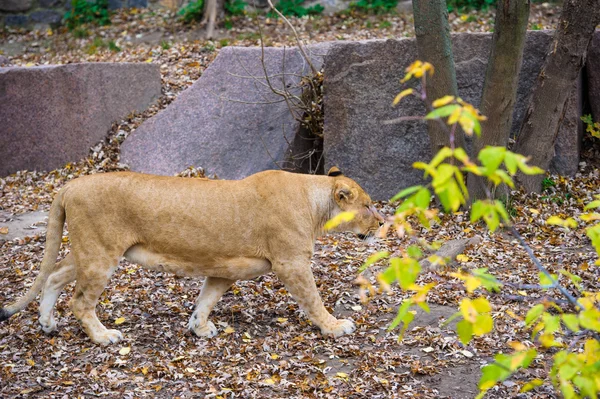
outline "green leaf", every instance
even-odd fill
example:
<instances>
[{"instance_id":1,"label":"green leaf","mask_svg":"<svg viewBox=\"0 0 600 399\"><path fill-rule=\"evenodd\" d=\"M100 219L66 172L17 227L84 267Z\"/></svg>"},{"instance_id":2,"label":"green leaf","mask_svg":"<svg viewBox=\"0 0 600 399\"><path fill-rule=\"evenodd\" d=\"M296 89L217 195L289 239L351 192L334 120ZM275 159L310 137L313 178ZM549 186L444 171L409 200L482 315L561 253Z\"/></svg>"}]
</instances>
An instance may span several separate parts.
<instances>
[{"instance_id":1,"label":"green leaf","mask_svg":"<svg viewBox=\"0 0 600 399\"><path fill-rule=\"evenodd\" d=\"M573 314L563 314L562 313L561 318L563 322L566 326L568 328L572 331L576 332L580 330L579 327L579 323L577 315Z\"/></svg>"},{"instance_id":2,"label":"green leaf","mask_svg":"<svg viewBox=\"0 0 600 399\"><path fill-rule=\"evenodd\" d=\"M416 192L424 186L418 185L414 186L412 186L402 190L390 199L390 202L394 202L400 199Z\"/></svg>"},{"instance_id":3,"label":"green leaf","mask_svg":"<svg viewBox=\"0 0 600 399\"><path fill-rule=\"evenodd\" d=\"M566 380L570 380L576 375L579 370L579 368L568 362L564 362L559 368L558 373L561 378L562 379Z\"/></svg>"},{"instance_id":4,"label":"green leaf","mask_svg":"<svg viewBox=\"0 0 600 399\"><path fill-rule=\"evenodd\" d=\"M413 301L409 300L404 300L398 311L397 315L388 328L388 331L390 331L397 327L402 321L408 312Z\"/></svg>"},{"instance_id":5,"label":"green leaf","mask_svg":"<svg viewBox=\"0 0 600 399\"><path fill-rule=\"evenodd\" d=\"M432 111L428 114L426 115L425 119L433 119L446 117L450 115L452 112L461 107L457 104L450 104L436 109Z\"/></svg>"},{"instance_id":6,"label":"green leaf","mask_svg":"<svg viewBox=\"0 0 600 399\"><path fill-rule=\"evenodd\" d=\"M549 333L551 334L557 332L560 328L560 320L559 316L555 316L550 314L546 312L542 316L542 320L545 326L545 333Z\"/></svg>"},{"instance_id":7,"label":"green leaf","mask_svg":"<svg viewBox=\"0 0 600 399\"><path fill-rule=\"evenodd\" d=\"M391 260L399 262L399 269L400 273L398 278L400 286L405 290L409 288L416 280L421 270L421 267L417 260L409 258L395 258Z\"/></svg>"},{"instance_id":8,"label":"green leaf","mask_svg":"<svg viewBox=\"0 0 600 399\"><path fill-rule=\"evenodd\" d=\"M515 153L508 151L506 151L504 161L507 170L510 175L515 175L517 171L518 165L518 161Z\"/></svg>"},{"instance_id":9,"label":"green leaf","mask_svg":"<svg viewBox=\"0 0 600 399\"><path fill-rule=\"evenodd\" d=\"M507 374L509 375L509 372L496 363L495 363L484 366L482 369L482 375L479 382L479 389L487 391L499 382L506 378Z\"/></svg>"},{"instance_id":10,"label":"green leaf","mask_svg":"<svg viewBox=\"0 0 600 399\"><path fill-rule=\"evenodd\" d=\"M435 168L436 167L446 159L452 156L453 152L450 148L446 147L441 148L429 164L431 166Z\"/></svg>"},{"instance_id":11,"label":"green leaf","mask_svg":"<svg viewBox=\"0 0 600 399\"><path fill-rule=\"evenodd\" d=\"M470 217L471 223L474 223L478 221L483 215L486 211L488 204L482 200L478 200L472 204Z\"/></svg>"},{"instance_id":12,"label":"green leaf","mask_svg":"<svg viewBox=\"0 0 600 399\"><path fill-rule=\"evenodd\" d=\"M476 336L481 336L488 333L492 331L493 327L493 320L490 314L479 314L476 321L473 325L473 334Z\"/></svg>"},{"instance_id":13,"label":"green leaf","mask_svg":"<svg viewBox=\"0 0 600 399\"><path fill-rule=\"evenodd\" d=\"M525 384L521 389L520 392L523 393L527 392L539 386L543 385L543 380L539 379L533 379Z\"/></svg>"},{"instance_id":14,"label":"green leaf","mask_svg":"<svg viewBox=\"0 0 600 399\"><path fill-rule=\"evenodd\" d=\"M422 250L417 246L415 245L410 245L407 249L407 251L408 255L412 258L420 258L423 254Z\"/></svg>"},{"instance_id":15,"label":"green leaf","mask_svg":"<svg viewBox=\"0 0 600 399\"><path fill-rule=\"evenodd\" d=\"M473 334L473 325L467 321L466 320L462 320L457 323L456 327L457 333L461 342L465 345L466 345L471 341Z\"/></svg>"},{"instance_id":16,"label":"green leaf","mask_svg":"<svg viewBox=\"0 0 600 399\"><path fill-rule=\"evenodd\" d=\"M496 171L503 161L505 156L506 148L504 147L497 147L487 146L479 152L478 157L482 164L486 169L486 175L489 175Z\"/></svg>"},{"instance_id":17,"label":"green leaf","mask_svg":"<svg viewBox=\"0 0 600 399\"><path fill-rule=\"evenodd\" d=\"M544 312L545 308L543 304L538 304L531 308L528 312L525 319L526 326L530 325L538 319L541 315Z\"/></svg>"},{"instance_id":18,"label":"green leaf","mask_svg":"<svg viewBox=\"0 0 600 399\"><path fill-rule=\"evenodd\" d=\"M547 276L544 272L539 272L538 274L541 286L552 286L556 284L557 278L556 274L550 274L551 278Z\"/></svg>"},{"instance_id":19,"label":"green leaf","mask_svg":"<svg viewBox=\"0 0 600 399\"><path fill-rule=\"evenodd\" d=\"M588 210L593 208L597 208L600 207L600 200L596 200L587 204L584 208L584 210Z\"/></svg>"},{"instance_id":20,"label":"green leaf","mask_svg":"<svg viewBox=\"0 0 600 399\"><path fill-rule=\"evenodd\" d=\"M430 191L426 188L422 188L415 194L414 198L414 202L416 206L422 209L427 209L429 206L431 198L431 195Z\"/></svg>"},{"instance_id":21,"label":"green leaf","mask_svg":"<svg viewBox=\"0 0 600 399\"><path fill-rule=\"evenodd\" d=\"M591 308L586 310L579 313L579 322L581 327L598 332L600 332L600 311L595 308Z\"/></svg>"},{"instance_id":22,"label":"green leaf","mask_svg":"<svg viewBox=\"0 0 600 399\"><path fill-rule=\"evenodd\" d=\"M574 390L573 386L568 381L562 380L560 384L560 388L563 395L565 399L572 399L577 397Z\"/></svg>"},{"instance_id":23,"label":"green leaf","mask_svg":"<svg viewBox=\"0 0 600 399\"><path fill-rule=\"evenodd\" d=\"M573 381L580 390L583 395L592 398L597 398L597 394L598 392L596 382L590 377L578 376L573 377Z\"/></svg>"}]
</instances>

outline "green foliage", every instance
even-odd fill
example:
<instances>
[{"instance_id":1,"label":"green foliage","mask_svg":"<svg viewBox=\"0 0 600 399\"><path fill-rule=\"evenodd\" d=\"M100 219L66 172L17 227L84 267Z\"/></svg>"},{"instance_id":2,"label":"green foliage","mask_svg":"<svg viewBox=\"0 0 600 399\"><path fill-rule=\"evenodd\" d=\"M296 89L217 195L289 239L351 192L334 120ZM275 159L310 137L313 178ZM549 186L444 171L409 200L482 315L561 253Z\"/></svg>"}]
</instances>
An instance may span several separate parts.
<instances>
[{"instance_id":1,"label":"green foliage","mask_svg":"<svg viewBox=\"0 0 600 399\"><path fill-rule=\"evenodd\" d=\"M447 7L449 12L456 11L463 12L461 11L476 10L483 10L485 11L496 6L496 0L447 0Z\"/></svg>"},{"instance_id":2,"label":"green foliage","mask_svg":"<svg viewBox=\"0 0 600 399\"><path fill-rule=\"evenodd\" d=\"M162 49L165 50L169 50L171 48L171 44L168 42L164 40L160 43Z\"/></svg>"},{"instance_id":3,"label":"green foliage","mask_svg":"<svg viewBox=\"0 0 600 399\"><path fill-rule=\"evenodd\" d=\"M183 7L179 10L178 14L183 22L187 23L191 23L192 21L201 20L203 13L204 0L196 0L190 2Z\"/></svg>"},{"instance_id":4,"label":"green foliage","mask_svg":"<svg viewBox=\"0 0 600 399\"><path fill-rule=\"evenodd\" d=\"M390 202L401 201L391 222L395 233L401 239L408 234L412 243L393 256L388 252L379 252L370 256L361 268L361 272L374 263L389 259L389 266L377 276L381 291L389 291L392 284L397 284L402 290L412 293L403 302L388 329L401 326L400 340L414 318L413 305L429 311L426 296L436 283L422 284L418 282L422 267L418 260L424 256L421 248L431 248L423 239L415 240L419 230L412 227L416 220L425 228L429 228L431 221L439 221L436 209L430 209L432 195L436 196L445 212L455 212L467 204L468 192L464 182L465 174L484 177L493 187L503 184L514 188L513 178L518 172L526 174L541 174L544 170L527 164L527 157L509 151L504 147L486 147L477 154L478 163L471 160L463 149L454 147L453 133L458 125L468 134L480 134L479 121L486 119L473 106L454 96L446 96L431 102L433 110L421 119L436 119L445 125L450 138L450 147L443 147L429 163L417 162L412 166L424 171L425 177L431 177L431 183L406 188L396 194ZM496 354L493 363L484 367L479 384L480 392L477 398L482 398L489 389L508 378L518 370L529 366L537 356L537 351L531 344L549 349L544 354L546 360L554 352L550 377L556 389L566 398L597 397L600 387L600 342L597 337L600 332L600 293L585 291L582 278L564 269L552 274L545 268L512 224L504 203L495 199L489 191L486 199L472 203L470 215L471 222L484 221L491 232L495 231L503 224L508 227L527 252L538 270L539 284L524 284L522 289L557 290L570 302L570 307L562 307L550 299L532 306L524 317L525 327L531 330L531 343L508 342L515 352L508 354ZM500 291L504 284L483 267L466 272L461 270L449 275L463 281L467 293L460 302L458 311L443 324L448 324L457 318L456 332L461 342L466 345L475 337L481 337L494 329L491 303L483 296L474 297L477 290ZM600 195L596 195L577 218L562 216L550 216L545 224L568 231L578 227L582 223L593 223L584 230L600 256ZM434 73L431 64L416 61L407 68L403 83L413 78L420 79L423 88L427 76ZM396 106L403 98L412 95L426 99L426 95L417 88L408 88L400 92L392 102ZM366 298L365 287L372 296L376 291L367 280L359 278L362 299ZM543 384L541 379L533 379L523 385L521 392L527 392ZM342 223L355 215L340 215L329 222ZM561 280L575 287L579 299L569 292L570 286L561 286ZM434 255L427 259L433 264L443 264L443 259ZM544 187L546 191L556 183L550 179L544 179ZM524 318L507 310L516 320ZM459 255L456 260L462 261L469 256ZM586 342L578 340L586 335L590 337ZM591 124L591 118L585 117L584 122Z\"/></svg>"},{"instance_id":5,"label":"green foliage","mask_svg":"<svg viewBox=\"0 0 600 399\"><path fill-rule=\"evenodd\" d=\"M246 7L248 3L242 0L228 0L230 1L226 1L224 7L226 12L230 14L231 15L243 15Z\"/></svg>"},{"instance_id":6,"label":"green foliage","mask_svg":"<svg viewBox=\"0 0 600 399\"><path fill-rule=\"evenodd\" d=\"M551 188L556 186L556 184L551 178L547 177L542 180L542 192L549 191L550 189Z\"/></svg>"},{"instance_id":7,"label":"green foliage","mask_svg":"<svg viewBox=\"0 0 600 399\"><path fill-rule=\"evenodd\" d=\"M92 23L102 26L108 25L111 23L110 18L110 13L108 7L108 0L72 0L71 5L71 9L65 13L64 18L65 23L68 29L73 30L83 24Z\"/></svg>"},{"instance_id":8,"label":"green foliage","mask_svg":"<svg viewBox=\"0 0 600 399\"><path fill-rule=\"evenodd\" d=\"M304 0L282 0L277 3L276 8L285 16L291 16L302 17L308 15L317 15L321 14L324 10L323 6L319 4L309 7L308 8L303 6ZM266 16L273 18L277 18L277 14L271 10Z\"/></svg>"},{"instance_id":9,"label":"green foliage","mask_svg":"<svg viewBox=\"0 0 600 399\"><path fill-rule=\"evenodd\" d=\"M586 125L586 132L590 134L592 136L596 138L600 138L600 122L594 122L592 119L591 115L588 114L581 117L581 119Z\"/></svg>"},{"instance_id":10,"label":"green foliage","mask_svg":"<svg viewBox=\"0 0 600 399\"><path fill-rule=\"evenodd\" d=\"M359 1L351 3L350 6L351 9L358 10L363 12L379 14L388 13L396 9L397 3L398 5L398 0L359 0ZM383 28L381 24L379 28Z\"/></svg>"}]
</instances>

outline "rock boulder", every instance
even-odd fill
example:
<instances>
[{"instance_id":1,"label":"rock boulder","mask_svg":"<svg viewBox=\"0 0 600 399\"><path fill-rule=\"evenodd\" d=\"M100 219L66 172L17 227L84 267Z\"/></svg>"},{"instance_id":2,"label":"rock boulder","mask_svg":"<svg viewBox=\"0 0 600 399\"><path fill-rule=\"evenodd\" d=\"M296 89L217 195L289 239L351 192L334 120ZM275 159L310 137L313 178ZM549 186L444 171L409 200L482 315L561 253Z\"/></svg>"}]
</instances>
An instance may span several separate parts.
<instances>
[{"instance_id":1,"label":"rock boulder","mask_svg":"<svg viewBox=\"0 0 600 399\"><path fill-rule=\"evenodd\" d=\"M216 174L219 178L238 179L263 170L280 168L295 170L304 168L295 161L303 156L297 151L306 151L306 141L299 138L301 131L299 122L294 119L282 97L273 94L267 86L260 48L225 47L197 82L185 91L167 108L145 122L132 133L122 145L122 161L130 166L132 170L149 173L172 175L190 166L204 167L208 175ZM272 85L279 90L286 88L297 95L299 76L307 74L309 67L296 48L265 48L264 63ZM323 43L309 48L314 63L318 69L321 64L322 55L326 53L329 43Z\"/></svg>"},{"instance_id":2,"label":"rock boulder","mask_svg":"<svg viewBox=\"0 0 600 399\"><path fill-rule=\"evenodd\" d=\"M0 177L21 170L50 170L61 166L70 161L76 161L86 156L90 147L105 137L113 122L118 121L133 111L143 111L160 96L161 86L159 66L151 64L115 63L88 63L26 68L20 67L0 68L0 156Z\"/></svg>"},{"instance_id":3,"label":"rock boulder","mask_svg":"<svg viewBox=\"0 0 600 399\"><path fill-rule=\"evenodd\" d=\"M405 187L422 183L422 173L412 168L413 162L430 160L429 142L425 123L418 121L387 125L382 122L404 116L425 115L425 109L420 101L413 97L405 98L398 107L391 107L394 96L408 86L398 83L404 75L405 68L417 58L415 39L394 40L377 40L357 42L341 42L333 45L326 56L325 65L324 102L325 112L324 151L327 168L336 164L347 175L356 179L375 199L386 200ZM491 41L491 33L462 33L452 37L459 96L478 107L480 102ZM552 32L528 32L513 121L513 135L517 133L525 111L534 81L541 68L552 38ZM564 155L560 162L554 162L553 166L562 174L573 174L577 169L579 150L579 139L576 122L581 114L579 92L574 91L575 98L570 100L570 105L557 142L556 153Z\"/></svg>"}]
</instances>

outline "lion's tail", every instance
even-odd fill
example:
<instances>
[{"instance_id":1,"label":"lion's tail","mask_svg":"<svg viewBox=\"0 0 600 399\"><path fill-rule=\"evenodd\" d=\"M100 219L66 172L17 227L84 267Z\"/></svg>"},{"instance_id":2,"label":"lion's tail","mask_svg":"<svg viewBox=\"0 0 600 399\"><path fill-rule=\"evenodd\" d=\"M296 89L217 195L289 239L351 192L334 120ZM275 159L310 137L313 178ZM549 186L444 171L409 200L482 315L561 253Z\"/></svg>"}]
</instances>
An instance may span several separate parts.
<instances>
[{"instance_id":1,"label":"lion's tail","mask_svg":"<svg viewBox=\"0 0 600 399\"><path fill-rule=\"evenodd\" d=\"M40 272L28 292L22 297L14 303L0 309L0 322L6 320L13 315L24 309L29 303L33 301L41 290L45 282L55 267L55 263L58 256L62 239L63 228L65 220L65 210L63 204L63 197L66 190L65 188L58 193L53 202L50 209L46 237L46 245L43 259L40 268Z\"/></svg>"}]
</instances>

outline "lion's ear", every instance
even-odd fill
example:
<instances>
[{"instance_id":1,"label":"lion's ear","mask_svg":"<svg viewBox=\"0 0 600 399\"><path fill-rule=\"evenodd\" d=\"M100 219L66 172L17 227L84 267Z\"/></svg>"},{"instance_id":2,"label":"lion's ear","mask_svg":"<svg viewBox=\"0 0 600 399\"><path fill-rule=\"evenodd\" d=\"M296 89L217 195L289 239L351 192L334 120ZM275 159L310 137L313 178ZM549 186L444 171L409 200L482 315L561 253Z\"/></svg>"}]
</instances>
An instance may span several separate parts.
<instances>
[{"instance_id":1,"label":"lion's ear","mask_svg":"<svg viewBox=\"0 0 600 399\"><path fill-rule=\"evenodd\" d=\"M350 204L354 202L356 198L356 194L354 190L348 185L340 181L335 187L334 194L334 198L336 202L339 206L342 203Z\"/></svg>"},{"instance_id":2,"label":"lion's ear","mask_svg":"<svg viewBox=\"0 0 600 399\"><path fill-rule=\"evenodd\" d=\"M327 175L331 177L335 177L338 176L343 175L343 174L339 168L335 166L334 166L330 168Z\"/></svg>"}]
</instances>

